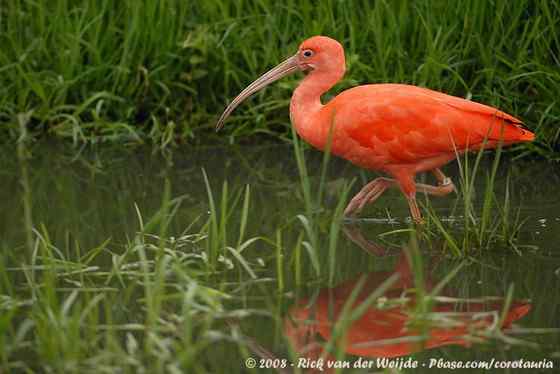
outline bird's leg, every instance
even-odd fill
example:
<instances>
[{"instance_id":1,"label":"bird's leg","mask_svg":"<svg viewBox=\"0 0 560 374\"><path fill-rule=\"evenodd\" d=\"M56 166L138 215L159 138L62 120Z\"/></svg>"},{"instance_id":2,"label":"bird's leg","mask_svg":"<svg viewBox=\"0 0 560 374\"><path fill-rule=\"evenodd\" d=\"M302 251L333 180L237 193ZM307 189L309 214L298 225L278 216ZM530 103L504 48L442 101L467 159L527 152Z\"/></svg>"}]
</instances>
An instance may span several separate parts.
<instances>
[{"instance_id":1,"label":"bird's leg","mask_svg":"<svg viewBox=\"0 0 560 374\"><path fill-rule=\"evenodd\" d=\"M444 196L454 191L455 191L455 187L453 183L448 183L450 184L444 185L434 186L425 184L417 183L416 186L417 191L437 196Z\"/></svg>"},{"instance_id":2,"label":"bird's leg","mask_svg":"<svg viewBox=\"0 0 560 374\"><path fill-rule=\"evenodd\" d=\"M408 196L407 197L407 201L409 205L410 210L413 221L418 224L423 224L424 222L423 218L417 203L416 199L414 193L414 195Z\"/></svg>"},{"instance_id":3,"label":"bird's leg","mask_svg":"<svg viewBox=\"0 0 560 374\"><path fill-rule=\"evenodd\" d=\"M446 186L450 185L452 186L452 190L456 192L456 189L451 179L451 178L448 177L438 168L431 170L432 173L436 178L438 182L438 186Z\"/></svg>"},{"instance_id":4,"label":"bird's leg","mask_svg":"<svg viewBox=\"0 0 560 374\"><path fill-rule=\"evenodd\" d=\"M438 186L427 185L429 184L416 183L415 186L417 192L421 192L432 195L439 196L444 196L456 190L454 185L450 178L449 178L438 168L432 170L432 172L436 178L438 182ZM415 198L415 194L408 196L407 198L413 220L417 223L423 223L423 220Z\"/></svg>"},{"instance_id":5,"label":"bird's leg","mask_svg":"<svg viewBox=\"0 0 560 374\"><path fill-rule=\"evenodd\" d=\"M434 186L426 184L416 183L415 185L417 191L426 193L431 195L440 196L444 196L456 190L456 189L451 179L444 175L442 171L438 167L432 171L438 182L438 186Z\"/></svg>"},{"instance_id":6,"label":"bird's leg","mask_svg":"<svg viewBox=\"0 0 560 374\"><path fill-rule=\"evenodd\" d=\"M397 182L393 179L383 177L379 177L370 182L363 187L352 199L345 209L344 214L346 216L351 216L356 214L360 212L367 203L371 203L375 201L387 188L394 186Z\"/></svg>"},{"instance_id":7,"label":"bird's leg","mask_svg":"<svg viewBox=\"0 0 560 374\"><path fill-rule=\"evenodd\" d=\"M421 192L437 196L444 196L456 190L452 180L444 175L441 170L438 168L431 171L439 182L437 186L419 183L411 184L411 193L405 193L413 220L417 223L422 223L423 221L415 196L415 192ZM394 179L379 177L365 185L359 193L354 196L344 211L344 216L351 216L360 212L366 204L371 203L378 199L385 190L389 188L398 186L398 182Z\"/></svg>"}]
</instances>

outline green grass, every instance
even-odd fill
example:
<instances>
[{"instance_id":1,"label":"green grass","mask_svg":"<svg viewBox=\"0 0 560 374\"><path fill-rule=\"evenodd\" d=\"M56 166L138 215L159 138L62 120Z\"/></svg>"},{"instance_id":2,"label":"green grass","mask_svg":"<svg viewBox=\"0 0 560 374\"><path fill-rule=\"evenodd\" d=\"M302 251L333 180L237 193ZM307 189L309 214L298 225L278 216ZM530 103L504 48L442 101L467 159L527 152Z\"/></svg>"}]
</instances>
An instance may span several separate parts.
<instances>
[{"instance_id":1,"label":"green grass","mask_svg":"<svg viewBox=\"0 0 560 374\"><path fill-rule=\"evenodd\" d=\"M518 235L524 222L520 215L519 209L514 208L511 193L511 182L509 174L504 177L498 177L498 171L502 155L502 147L499 145L491 161L487 153L480 151L474 155L465 154L456 156L459 172L459 179L456 184L457 194L451 194L458 197L449 215L450 219L448 223L443 222L432 206L430 198L426 198L426 210L428 218L427 231L431 236L444 238L447 247L455 256L465 256L476 252L500 249L510 249L519 254L523 245L518 242ZM497 192L497 186L501 187L500 193ZM478 182L482 177L484 183Z\"/></svg>"},{"instance_id":2,"label":"green grass","mask_svg":"<svg viewBox=\"0 0 560 374\"><path fill-rule=\"evenodd\" d=\"M558 3L544 0L443 2L439 1L324 1L320 6L289 0L279 3L272 1L211 1L148 0L139 4L134 1L91 0L76 2L65 0L16 0L7 2L0 8L0 124L2 133L13 139L20 135L18 117L27 116L30 135L37 137L45 135L66 138L77 144L102 142L149 143L165 148L182 143L207 143L218 138L212 132L215 121L227 102L258 75L293 53L303 38L323 33L340 40L346 48L349 73L333 92L368 82L397 82L417 84L493 105L521 118L537 133L537 142L521 147L522 154L537 154L545 158L558 159L560 109L557 100L559 82L560 10ZM233 143L257 134L289 139L288 101L298 77L277 84L237 110L221 136Z\"/></svg>"}]
</instances>

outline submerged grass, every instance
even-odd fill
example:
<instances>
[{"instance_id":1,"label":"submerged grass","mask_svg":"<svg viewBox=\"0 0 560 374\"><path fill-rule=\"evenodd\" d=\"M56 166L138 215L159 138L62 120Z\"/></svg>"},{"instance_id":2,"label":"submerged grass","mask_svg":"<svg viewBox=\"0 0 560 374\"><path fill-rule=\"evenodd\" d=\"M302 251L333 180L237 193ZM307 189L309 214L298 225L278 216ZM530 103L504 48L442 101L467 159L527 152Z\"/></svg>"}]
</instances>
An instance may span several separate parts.
<instances>
[{"instance_id":1,"label":"submerged grass","mask_svg":"<svg viewBox=\"0 0 560 374\"><path fill-rule=\"evenodd\" d=\"M537 142L524 146L521 154L536 153L547 158L558 159L560 109L556 99L559 84L560 10L558 3L544 0L439 2L435 1L327 1L317 5L288 0L279 5L273 1L221 1L187 2L175 0L137 2L133 1L88 0L76 3L65 0L49 1L13 0L0 8L0 131L15 139L19 136L18 116L27 115L30 135L39 136L44 133L69 139L75 143L113 141L136 143L147 141L164 148L186 141L206 142L215 120L227 101L255 77L293 52L301 40L312 35L323 34L338 38L347 49L348 75L333 92L367 82L396 82L417 84L494 105L525 120L529 127L537 132ZM230 142L258 134L289 138L287 102L296 80L286 80L255 101L238 109L226 129Z\"/></svg>"}]
</instances>

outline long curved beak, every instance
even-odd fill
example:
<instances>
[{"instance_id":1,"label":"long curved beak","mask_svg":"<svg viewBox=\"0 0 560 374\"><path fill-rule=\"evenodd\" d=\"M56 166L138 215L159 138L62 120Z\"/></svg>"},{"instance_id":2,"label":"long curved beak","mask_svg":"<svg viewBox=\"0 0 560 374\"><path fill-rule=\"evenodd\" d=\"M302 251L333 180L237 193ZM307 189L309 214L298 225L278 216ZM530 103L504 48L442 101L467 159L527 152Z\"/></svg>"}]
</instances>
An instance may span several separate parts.
<instances>
[{"instance_id":1,"label":"long curved beak","mask_svg":"<svg viewBox=\"0 0 560 374\"><path fill-rule=\"evenodd\" d=\"M227 107L222 114L219 119L216 126L216 131L218 131L222 128L224 123L227 118L239 104L254 93L260 90L270 84L296 71L301 70L297 62L297 55L294 55L267 72L260 77L243 90Z\"/></svg>"}]
</instances>

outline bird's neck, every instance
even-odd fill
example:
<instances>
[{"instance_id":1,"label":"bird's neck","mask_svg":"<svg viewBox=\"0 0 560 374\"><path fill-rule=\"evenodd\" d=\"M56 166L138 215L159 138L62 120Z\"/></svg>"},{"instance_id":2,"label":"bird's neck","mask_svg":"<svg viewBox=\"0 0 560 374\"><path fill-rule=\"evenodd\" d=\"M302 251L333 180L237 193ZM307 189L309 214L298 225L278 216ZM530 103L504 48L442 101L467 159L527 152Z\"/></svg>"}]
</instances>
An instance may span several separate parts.
<instances>
[{"instance_id":1,"label":"bird's neck","mask_svg":"<svg viewBox=\"0 0 560 374\"><path fill-rule=\"evenodd\" d=\"M330 117L324 113L326 107L321 102L321 95L330 89L344 74L343 68L341 71L333 71L327 72L313 71L306 76L296 89L293 94L290 105L290 112L292 123L298 135L311 144L319 149L323 149L326 144L328 135L328 123L324 119Z\"/></svg>"}]
</instances>

